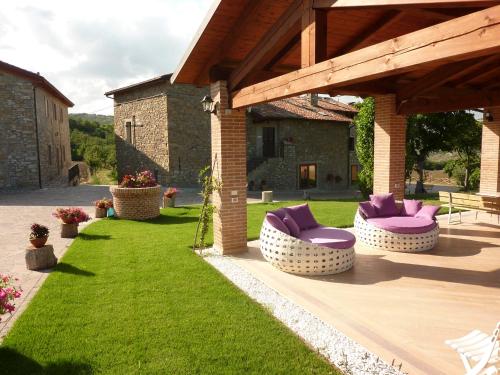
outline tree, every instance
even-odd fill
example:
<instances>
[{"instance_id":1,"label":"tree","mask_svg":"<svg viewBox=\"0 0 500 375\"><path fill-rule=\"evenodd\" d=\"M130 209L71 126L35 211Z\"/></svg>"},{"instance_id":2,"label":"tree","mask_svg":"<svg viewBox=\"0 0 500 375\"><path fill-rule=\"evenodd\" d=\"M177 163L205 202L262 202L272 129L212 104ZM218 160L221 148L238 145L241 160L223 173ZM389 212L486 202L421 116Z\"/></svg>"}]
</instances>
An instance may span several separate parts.
<instances>
[{"instance_id":1,"label":"tree","mask_svg":"<svg viewBox=\"0 0 500 375\"><path fill-rule=\"evenodd\" d=\"M370 97L365 99L362 103L356 104L359 111L354 120L354 123L356 127L356 149L357 157L361 167L361 169L358 175L359 187L363 196L368 197L373 191L373 174L374 152L374 132L375 110L375 103L373 98Z\"/></svg>"}]
</instances>

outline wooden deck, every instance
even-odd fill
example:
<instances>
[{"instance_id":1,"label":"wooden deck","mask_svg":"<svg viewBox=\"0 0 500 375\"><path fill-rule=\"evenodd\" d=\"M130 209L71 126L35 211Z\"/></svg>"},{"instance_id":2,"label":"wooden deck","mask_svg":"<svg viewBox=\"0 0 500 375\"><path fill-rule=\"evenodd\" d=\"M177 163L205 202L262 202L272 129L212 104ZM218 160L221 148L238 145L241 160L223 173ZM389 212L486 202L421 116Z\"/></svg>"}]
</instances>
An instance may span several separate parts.
<instances>
[{"instance_id":1,"label":"wooden deck","mask_svg":"<svg viewBox=\"0 0 500 375\"><path fill-rule=\"evenodd\" d=\"M234 261L272 288L332 325L388 362L403 363L402 370L411 374L439 375L463 374L463 367L458 356L444 345L443 340L460 336L475 328L491 332L500 317L500 226L496 224L498 218L485 214L479 214L479 221L475 223L472 216L465 217L462 224L447 224L445 219L440 220L441 232L438 246L432 252L413 254L379 252L357 246L357 259L353 269L343 274L317 278L301 277L284 273L275 269L263 259L258 248L258 241L252 242L248 253L234 257Z\"/></svg>"}]
</instances>

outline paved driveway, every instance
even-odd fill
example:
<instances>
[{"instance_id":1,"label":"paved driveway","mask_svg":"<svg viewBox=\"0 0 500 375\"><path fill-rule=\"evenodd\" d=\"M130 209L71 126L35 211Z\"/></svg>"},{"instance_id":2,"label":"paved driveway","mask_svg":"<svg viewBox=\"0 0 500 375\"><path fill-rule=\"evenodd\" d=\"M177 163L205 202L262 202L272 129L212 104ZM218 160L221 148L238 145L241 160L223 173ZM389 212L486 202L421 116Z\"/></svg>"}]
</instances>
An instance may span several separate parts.
<instances>
[{"instance_id":1,"label":"paved driveway","mask_svg":"<svg viewBox=\"0 0 500 375\"><path fill-rule=\"evenodd\" d=\"M15 316L24 310L28 302L36 292L49 272L30 271L26 269L24 257L25 249L30 245L28 238L31 224L36 222L48 226L50 230L50 234L48 243L53 245L56 255L59 259L64 253L72 240L59 238L59 222L51 215L55 208L73 206L81 207L92 216L94 216L94 210L92 202L103 197L110 197L109 186L82 185L77 187L73 187L27 191L0 192L0 273L9 274L20 279L18 282L24 291L21 299L16 303L17 309ZM0 325L0 341L9 329L14 320L7 315L2 317Z\"/></svg>"}]
</instances>

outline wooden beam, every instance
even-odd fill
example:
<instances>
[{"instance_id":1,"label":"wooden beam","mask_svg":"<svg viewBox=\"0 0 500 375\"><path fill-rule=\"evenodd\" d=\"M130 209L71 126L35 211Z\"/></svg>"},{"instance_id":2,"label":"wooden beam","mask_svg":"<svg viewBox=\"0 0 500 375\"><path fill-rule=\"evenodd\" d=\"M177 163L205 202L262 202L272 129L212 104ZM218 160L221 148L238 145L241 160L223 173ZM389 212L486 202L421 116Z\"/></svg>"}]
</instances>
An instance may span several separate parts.
<instances>
[{"instance_id":1,"label":"wooden beam","mask_svg":"<svg viewBox=\"0 0 500 375\"><path fill-rule=\"evenodd\" d=\"M396 22L399 21L404 14L403 12L396 10L392 10L383 15L383 16L354 37L343 45L340 49L330 56L330 58L343 55L349 52L357 49L369 39L378 33L388 29L390 27Z\"/></svg>"},{"instance_id":2,"label":"wooden beam","mask_svg":"<svg viewBox=\"0 0 500 375\"><path fill-rule=\"evenodd\" d=\"M230 90L234 90L245 78L251 72L265 66L272 58L275 54L276 49L280 49L278 46L281 41L284 46L295 35L295 31L290 35L293 28L301 20L302 14L302 0L295 0L294 2L264 36L240 64L232 73L228 83Z\"/></svg>"},{"instance_id":3,"label":"wooden beam","mask_svg":"<svg viewBox=\"0 0 500 375\"><path fill-rule=\"evenodd\" d=\"M481 108L500 105L500 90L474 90L466 89L446 88L442 87L429 94L433 96L426 98L418 98L398 105L398 114L407 115L421 113L431 113Z\"/></svg>"},{"instance_id":4,"label":"wooden beam","mask_svg":"<svg viewBox=\"0 0 500 375\"><path fill-rule=\"evenodd\" d=\"M465 83L459 85L459 87L466 87L473 86L477 85L473 82L480 81L478 82L483 81L494 79L492 80L497 80L500 75L500 66L496 66L498 67L491 68L477 73L477 75L473 78L469 84Z\"/></svg>"},{"instance_id":5,"label":"wooden beam","mask_svg":"<svg viewBox=\"0 0 500 375\"><path fill-rule=\"evenodd\" d=\"M498 60L497 56L492 56L485 59L483 58L460 62L452 65L447 64L440 67L425 76L414 82L409 83L400 88L397 93L398 99L404 101L408 99L430 91L435 88L443 85L448 82L459 78L471 72L475 71L485 65L490 63L494 60Z\"/></svg>"},{"instance_id":6,"label":"wooden beam","mask_svg":"<svg viewBox=\"0 0 500 375\"><path fill-rule=\"evenodd\" d=\"M326 60L327 56L327 15L325 11L312 9L313 0L303 0L302 28L301 37L301 66L304 68Z\"/></svg>"},{"instance_id":7,"label":"wooden beam","mask_svg":"<svg viewBox=\"0 0 500 375\"><path fill-rule=\"evenodd\" d=\"M313 65L242 89L232 94L233 107L237 108L323 89L350 85L408 72L428 65L465 60L500 52L500 6L496 6L420 30Z\"/></svg>"},{"instance_id":8,"label":"wooden beam","mask_svg":"<svg viewBox=\"0 0 500 375\"><path fill-rule=\"evenodd\" d=\"M448 82L453 82L453 86L460 87L465 87L469 81L475 80L481 72L488 72L498 67L500 56L496 55L493 55L488 58L483 59L483 62L474 70L465 72L464 74L460 76L459 80L452 79Z\"/></svg>"},{"instance_id":9,"label":"wooden beam","mask_svg":"<svg viewBox=\"0 0 500 375\"><path fill-rule=\"evenodd\" d=\"M403 8L443 8L466 7L486 7L498 5L498 1L494 0L414 0L314 0L313 8L318 9L334 9L357 8L362 8L371 7L378 8L382 7Z\"/></svg>"}]
</instances>

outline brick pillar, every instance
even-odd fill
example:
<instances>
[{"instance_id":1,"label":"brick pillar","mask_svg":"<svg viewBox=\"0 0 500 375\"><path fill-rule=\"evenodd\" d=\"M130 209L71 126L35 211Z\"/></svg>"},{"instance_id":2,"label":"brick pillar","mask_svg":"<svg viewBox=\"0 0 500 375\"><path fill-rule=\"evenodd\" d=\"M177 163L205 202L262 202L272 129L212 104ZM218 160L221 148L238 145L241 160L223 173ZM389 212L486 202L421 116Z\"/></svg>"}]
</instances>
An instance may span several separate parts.
<instances>
[{"instance_id":1,"label":"brick pillar","mask_svg":"<svg viewBox=\"0 0 500 375\"><path fill-rule=\"evenodd\" d=\"M406 141L406 116L396 115L396 96L392 95L381 95L375 97L375 115L374 138L374 193L386 193L390 192L394 193L395 199L400 200L404 199L405 183L405 163Z\"/></svg>"},{"instance_id":2,"label":"brick pillar","mask_svg":"<svg viewBox=\"0 0 500 375\"><path fill-rule=\"evenodd\" d=\"M482 139L481 160L480 193L491 193L495 194L500 192L500 107L494 107L486 110L493 115L493 120L489 121L485 116L483 123Z\"/></svg>"},{"instance_id":3,"label":"brick pillar","mask_svg":"<svg viewBox=\"0 0 500 375\"><path fill-rule=\"evenodd\" d=\"M222 182L222 190L218 193L214 193L213 202L216 209L213 216L214 248L222 254L229 254L247 251L247 224L246 191L246 115L245 109L237 110L228 109L228 95L226 81L219 81L210 85L210 91L214 102L219 103L217 113L211 115L212 163L217 156L217 163L213 175Z\"/></svg>"}]
</instances>

